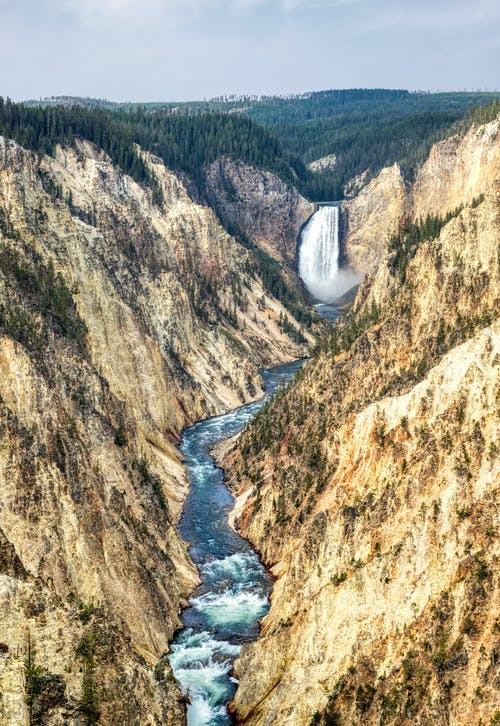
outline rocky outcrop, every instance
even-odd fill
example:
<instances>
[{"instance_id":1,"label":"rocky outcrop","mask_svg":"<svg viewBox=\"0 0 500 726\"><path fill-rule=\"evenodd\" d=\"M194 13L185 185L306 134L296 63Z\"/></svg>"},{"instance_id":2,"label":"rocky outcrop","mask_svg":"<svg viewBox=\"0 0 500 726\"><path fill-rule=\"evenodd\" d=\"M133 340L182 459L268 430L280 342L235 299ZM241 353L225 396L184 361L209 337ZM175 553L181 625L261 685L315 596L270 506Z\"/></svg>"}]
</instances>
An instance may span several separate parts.
<instances>
[{"instance_id":1,"label":"rocky outcrop","mask_svg":"<svg viewBox=\"0 0 500 726\"><path fill-rule=\"evenodd\" d=\"M273 173L256 169L243 163L224 158L216 161L206 170L206 181L209 199L221 218L240 230L272 256L293 266L295 261L298 236L301 228L314 211L314 205L308 202L292 187L286 184Z\"/></svg>"},{"instance_id":2,"label":"rocky outcrop","mask_svg":"<svg viewBox=\"0 0 500 726\"><path fill-rule=\"evenodd\" d=\"M311 162L307 165L310 170L314 172L330 171L334 169L337 163L337 156L334 154L330 154L315 160Z\"/></svg>"},{"instance_id":3,"label":"rocky outcrop","mask_svg":"<svg viewBox=\"0 0 500 726\"><path fill-rule=\"evenodd\" d=\"M484 126L474 126L463 136L455 136L438 143L432 147L428 158L419 171L412 188L411 199L411 213L416 217L424 217L428 214L444 214L464 204L469 204L473 200L489 190L500 176L500 117Z\"/></svg>"},{"instance_id":4,"label":"rocky outcrop","mask_svg":"<svg viewBox=\"0 0 500 726\"><path fill-rule=\"evenodd\" d=\"M358 272L371 273L375 270L386 249L388 240L397 230L401 219L406 216L411 219L424 218L428 215L443 215L454 210L461 205L468 204L492 188L493 180L498 179L500 167L499 118L483 126L473 126L467 133L446 139L433 146L428 158L419 170L413 183L405 183L402 172L398 164L385 169L353 198L343 202L343 249L346 262Z\"/></svg>"},{"instance_id":5,"label":"rocky outcrop","mask_svg":"<svg viewBox=\"0 0 500 726\"><path fill-rule=\"evenodd\" d=\"M345 197L348 198L356 196L366 184L370 173L370 169L368 168L361 173L357 175L351 179L344 185L343 192Z\"/></svg>"},{"instance_id":6,"label":"rocky outcrop","mask_svg":"<svg viewBox=\"0 0 500 726\"><path fill-rule=\"evenodd\" d=\"M175 527L187 486L176 444L183 425L260 395L259 367L301 355L312 339L263 285L250 251L242 247L221 227L211 208L193 202L183 181L151 155L143 155L157 182L155 195L118 170L100 150L81 140L75 150L58 148L54 157L38 158L12 142L0 138L0 428L0 721L5 724L94 722L98 711L101 723L184 724L184 705L163 655L179 622L178 612L198 578Z\"/></svg>"},{"instance_id":7,"label":"rocky outcrop","mask_svg":"<svg viewBox=\"0 0 500 726\"><path fill-rule=\"evenodd\" d=\"M498 719L499 658L500 646L497 510L500 464L498 455L499 313L500 272L497 246L500 238L500 200L497 174L483 171L485 201L462 200L463 208L435 236L429 235L413 248L396 248L362 285L354 309L333 332L319 356L305 365L295 384L264 409L225 461L237 496L234 524L255 543L277 580L259 641L244 648L234 668L240 682L233 706L239 724L313 724L489 724ZM490 144L488 127L470 133ZM446 197L440 216L457 200ZM467 188L467 194L476 197L480 187Z\"/></svg>"},{"instance_id":8,"label":"rocky outcrop","mask_svg":"<svg viewBox=\"0 0 500 726\"><path fill-rule=\"evenodd\" d=\"M375 270L392 233L397 229L397 225L403 214L406 197L406 191L402 171L397 163L384 170L365 187L351 200L345 201L342 205L343 252L345 260L349 266L358 272L369 273Z\"/></svg>"}]
</instances>

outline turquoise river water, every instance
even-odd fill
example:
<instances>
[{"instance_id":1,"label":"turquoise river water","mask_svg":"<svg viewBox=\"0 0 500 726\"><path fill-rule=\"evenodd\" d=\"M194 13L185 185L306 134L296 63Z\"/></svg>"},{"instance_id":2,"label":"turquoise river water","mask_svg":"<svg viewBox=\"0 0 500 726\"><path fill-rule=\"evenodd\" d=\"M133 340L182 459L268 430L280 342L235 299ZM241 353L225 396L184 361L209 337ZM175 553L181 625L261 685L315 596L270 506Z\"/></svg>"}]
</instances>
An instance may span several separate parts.
<instances>
[{"instance_id":1,"label":"turquoise river water","mask_svg":"<svg viewBox=\"0 0 500 726\"><path fill-rule=\"evenodd\" d=\"M190 489L179 526L183 539L191 543L190 553L199 570L202 583L190 600L190 607L182 612L183 629L178 632L172 644L169 658L175 676L189 700L188 711L188 726L226 726L233 722L226 708L236 689L236 681L231 675L232 664L244 643L255 640L258 634L258 620L268 611L268 600L272 584L269 576L251 545L229 527L228 516L234 500L224 483L223 473L208 452L215 444L234 435L244 428L269 396L290 380L301 366L302 360L264 372L265 398L232 411L224 415L199 422L183 432L181 444L190 483Z\"/></svg>"}]
</instances>

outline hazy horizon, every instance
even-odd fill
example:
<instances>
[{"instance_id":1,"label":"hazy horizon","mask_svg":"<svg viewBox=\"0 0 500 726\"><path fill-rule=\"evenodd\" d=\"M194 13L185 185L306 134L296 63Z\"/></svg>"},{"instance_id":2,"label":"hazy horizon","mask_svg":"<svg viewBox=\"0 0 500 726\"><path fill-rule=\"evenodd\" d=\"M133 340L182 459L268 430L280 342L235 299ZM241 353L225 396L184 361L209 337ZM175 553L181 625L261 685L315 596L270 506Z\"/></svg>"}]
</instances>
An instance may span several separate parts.
<instances>
[{"instance_id":1,"label":"hazy horizon","mask_svg":"<svg viewBox=\"0 0 500 726\"><path fill-rule=\"evenodd\" d=\"M479 0L473 7L464 0L421 0L419 5L397 0L194 0L0 0L0 23L3 31L0 49L0 95L22 100L64 95L100 98L116 101L188 101L227 95L284 95L316 89L369 88L404 88L410 90L496 90L500 85L500 5L492 0Z\"/></svg>"},{"instance_id":2,"label":"hazy horizon","mask_svg":"<svg viewBox=\"0 0 500 726\"><path fill-rule=\"evenodd\" d=\"M280 98L298 97L316 93L322 93L339 90L360 90L360 88L347 87L337 87L335 88L322 88L282 92L278 91L266 94L257 94L250 92L229 92L209 97L187 98L108 98L92 95L81 96L67 93L55 94L48 94L43 96L28 98L10 98L15 101L43 101L60 98L80 98L119 104L164 103L175 104L212 102L222 98L232 99L236 100L246 98L269 98L273 97ZM393 88L372 86L361 88L361 90L405 90L411 93L433 94L440 93L498 93L500 89L494 88L455 88L429 89L407 88Z\"/></svg>"}]
</instances>

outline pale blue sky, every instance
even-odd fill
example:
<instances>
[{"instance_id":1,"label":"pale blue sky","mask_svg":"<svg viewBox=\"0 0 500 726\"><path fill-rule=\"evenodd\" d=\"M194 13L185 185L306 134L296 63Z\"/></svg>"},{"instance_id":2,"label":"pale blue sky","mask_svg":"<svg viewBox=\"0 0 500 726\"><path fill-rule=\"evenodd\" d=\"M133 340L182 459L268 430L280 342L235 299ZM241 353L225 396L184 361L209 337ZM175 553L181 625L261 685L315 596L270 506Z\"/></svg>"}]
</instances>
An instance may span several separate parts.
<instances>
[{"instance_id":1,"label":"pale blue sky","mask_svg":"<svg viewBox=\"0 0 500 726\"><path fill-rule=\"evenodd\" d=\"M115 100L186 100L233 93L282 93L331 88L374 87L444 90L484 88L490 90L500 88L500 2L496 0L414 0L197 0L0 0L0 95L21 99L64 94L103 97Z\"/></svg>"}]
</instances>

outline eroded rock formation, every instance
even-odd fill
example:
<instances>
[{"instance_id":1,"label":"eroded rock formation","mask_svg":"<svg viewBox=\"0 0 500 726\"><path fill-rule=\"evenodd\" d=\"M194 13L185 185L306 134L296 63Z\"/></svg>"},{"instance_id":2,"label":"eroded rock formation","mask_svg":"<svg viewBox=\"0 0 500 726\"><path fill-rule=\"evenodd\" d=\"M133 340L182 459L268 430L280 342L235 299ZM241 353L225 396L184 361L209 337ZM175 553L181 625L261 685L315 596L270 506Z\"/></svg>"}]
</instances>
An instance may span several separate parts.
<instances>
[{"instance_id":1,"label":"eroded rock formation","mask_svg":"<svg viewBox=\"0 0 500 726\"><path fill-rule=\"evenodd\" d=\"M308 202L292 187L286 184L273 173L256 169L248 165L228 159L220 159L213 163L206 172L209 197L222 218L243 232L272 256L293 266L295 261L297 240L301 228L314 211L314 205Z\"/></svg>"},{"instance_id":2,"label":"eroded rock formation","mask_svg":"<svg viewBox=\"0 0 500 726\"><path fill-rule=\"evenodd\" d=\"M102 152L82 139L75 150L58 148L54 157L39 158L10 141L0 138L0 429L0 721L5 724L40 723L77 723L101 713L100 723L184 724L184 704L163 655L179 622L178 613L198 578L175 527L186 492L186 482L176 444L183 425L255 398L260 392L259 368L302 355L312 339L262 284L253 256L223 229L211 208L193 201L184 182L152 155L143 155L157 180L157 197L117 169ZM285 315L293 328L282 329Z\"/></svg>"},{"instance_id":3,"label":"eroded rock formation","mask_svg":"<svg viewBox=\"0 0 500 726\"><path fill-rule=\"evenodd\" d=\"M469 204L492 186L500 171L499 119L483 126L473 126L465 135L455 135L434 145L428 158L419 170L413 182L405 182L402 171L398 164L385 169L353 198L343 202L344 257L347 263L357 271L369 274L375 270L386 249L388 240L397 230L402 218L424 218L429 214L445 214L464 204Z\"/></svg>"},{"instance_id":4,"label":"eroded rock formation","mask_svg":"<svg viewBox=\"0 0 500 726\"><path fill-rule=\"evenodd\" d=\"M416 217L460 208L435 236L420 230L420 242L411 247L406 227L392 252L380 246L381 264L361 287L353 310L341 323L319 355L305 365L296 383L265 409L225 461L237 496L234 523L258 548L277 580L259 641L244 648L235 669L240 682L233 706L238 723L255 725L362 724L489 724L498 721L500 674L498 495L500 481L498 397L500 353L500 274L499 269L500 191L498 122L469 132L464 139L438 144L418 176L411 200ZM404 201L397 168L387 171L391 188L401 190L398 205ZM366 250L377 237L368 224ZM387 220L379 219L381 233Z\"/></svg>"}]
</instances>

